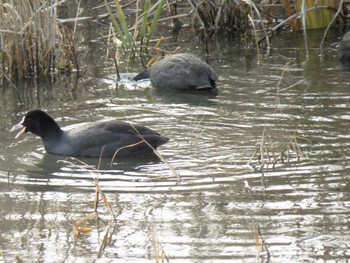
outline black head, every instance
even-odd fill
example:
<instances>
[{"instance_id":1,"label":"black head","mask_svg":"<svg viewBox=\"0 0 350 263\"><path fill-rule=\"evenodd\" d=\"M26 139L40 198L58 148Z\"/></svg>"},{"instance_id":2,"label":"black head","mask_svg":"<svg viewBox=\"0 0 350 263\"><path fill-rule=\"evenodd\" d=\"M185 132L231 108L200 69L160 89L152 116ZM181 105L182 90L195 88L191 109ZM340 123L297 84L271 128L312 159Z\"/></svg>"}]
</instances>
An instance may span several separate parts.
<instances>
[{"instance_id":1,"label":"black head","mask_svg":"<svg viewBox=\"0 0 350 263\"><path fill-rule=\"evenodd\" d=\"M56 135L61 133L61 130L58 124L46 113L40 110L34 110L27 112L27 113L23 118L21 122L14 126L11 130L12 131L20 129L22 130L17 134L15 138L19 137L23 134L27 132L31 132L34 134L43 138L49 135Z\"/></svg>"}]
</instances>

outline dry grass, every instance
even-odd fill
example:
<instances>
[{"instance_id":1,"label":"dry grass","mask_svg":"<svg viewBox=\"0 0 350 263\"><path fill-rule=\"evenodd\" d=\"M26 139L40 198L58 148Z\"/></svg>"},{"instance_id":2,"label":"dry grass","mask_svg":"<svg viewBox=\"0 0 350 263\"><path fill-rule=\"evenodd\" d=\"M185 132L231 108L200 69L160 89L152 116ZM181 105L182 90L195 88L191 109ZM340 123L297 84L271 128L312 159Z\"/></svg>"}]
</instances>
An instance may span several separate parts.
<instances>
[{"instance_id":1,"label":"dry grass","mask_svg":"<svg viewBox=\"0 0 350 263\"><path fill-rule=\"evenodd\" d=\"M297 129L300 124L301 118L292 132L279 131L274 128L274 131L268 129L264 127L260 141L257 143L257 147L256 149L250 158L248 164L252 164L256 159L260 165L261 169L268 167L270 165L274 166L278 163L285 163L289 165L291 161L298 161L304 156L298 142L299 139L305 139L298 135ZM281 73L281 75L276 85L276 91L275 108L276 112L281 113L277 116L282 116L282 119L279 121L283 121L283 111L281 106L280 95L284 92L294 87L303 83L305 79L298 80L298 81L286 87L281 87L283 78L285 74L291 63L288 59ZM276 116L276 122L278 120Z\"/></svg>"},{"instance_id":2,"label":"dry grass","mask_svg":"<svg viewBox=\"0 0 350 263\"><path fill-rule=\"evenodd\" d=\"M154 258L156 263L169 263L170 261L169 257L165 252L161 245L161 244L156 237L154 237L152 238L152 242L154 253Z\"/></svg>"},{"instance_id":3,"label":"dry grass","mask_svg":"<svg viewBox=\"0 0 350 263\"><path fill-rule=\"evenodd\" d=\"M5 1L6 0L0 0L0 38L1 60L0 69L2 74L17 78L36 77L50 74L62 69L66 71L70 71L73 65L78 68L76 56L76 49L72 32L68 28L58 25L57 12L58 5L66 1L56 2L41 0Z\"/></svg>"},{"instance_id":4,"label":"dry grass","mask_svg":"<svg viewBox=\"0 0 350 263\"><path fill-rule=\"evenodd\" d=\"M266 262L269 262L270 260L271 255L264 238L262 235L262 233L259 225L255 225L254 228L255 228L254 230L255 236L256 246L258 253L257 253L259 257L262 257L266 252ZM264 262L263 260L260 262Z\"/></svg>"},{"instance_id":5,"label":"dry grass","mask_svg":"<svg viewBox=\"0 0 350 263\"><path fill-rule=\"evenodd\" d=\"M296 130L289 138L285 138L286 141L280 141L281 138L284 138L282 134L276 134L264 128L262 136L260 141L258 144L256 149L249 160L249 164L252 164L256 159L261 167L261 169L265 168L269 165L275 166L278 163L285 163L289 165L291 161L299 161L303 154L298 144Z\"/></svg>"},{"instance_id":6,"label":"dry grass","mask_svg":"<svg viewBox=\"0 0 350 263\"><path fill-rule=\"evenodd\" d=\"M99 169L101 158L99 159L99 163L97 168L95 168L82 161L74 157L70 157L65 160L61 160L58 162L62 163L73 164L78 163L81 167L83 169L88 173L92 174L94 176L95 192L95 197L93 205L93 212L92 212L76 221L73 223L73 227L74 239L77 240L81 235L88 234L95 228L88 226L88 221L94 219L94 220L98 219L98 207L101 200L105 206L108 210L113 219L111 222L115 224L116 218L113 210L111 205L106 196L101 189L99 185ZM104 246L102 242L101 246ZM108 236L108 229L107 234Z\"/></svg>"},{"instance_id":7,"label":"dry grass","mask_svg":"<svg viewBox=\"0 0 350 263\"><path fill-rule=\"evenodd\" d=\"M58 161L61 163L66 163L71 164L78 163L86 172L91 174L94 176L95 192L95 197L93 205L93 212L81 218L73 223L73 227L74 239L77 240L81 235L85 234L89 234L94 228L86 226L86 222L92 219L98 219L98 208L101 201L108 210L113 219L107 228L105 236L100 246L99 257L111 239L113 234L114 230L110 233L109 227L116 222L116 217L112 206L108 200L107 197L102 190L99 185L99 171L102 159L102 155L104 148L102 148L101 153L97 167L95 168L80 160L76 158L72 157L68 157L67 159ZM160 159L172 172L177 179L177 183L181 183L181 178L177 171L166 161L164 157L159 154L142 136L137 130L133 125L135 132L139 136L141 140L140 142L117 149L111 161L111 166L119 151L123 149L136 146L141 143L147 144ZM168 259L163 250L161 250L161 254L159 254L159 245L157 241L154 241L153 244L155 248L156 258L157 262L164 262L165 258L168 263ZM163 261L159 261L160 258Z\"/></svg>"},{"instance_id":8,"label":"dry grass","mask_svg":"<svg viewBox=\"0 0 350 263\"><path fill-rule=\"evenodd\" d=\"M147 144L147 146L151 148L153 152L169 169L177 179L177 183L181 183L182 180L180 175L172 165L150 144L147 142L135 127L134 125L130 124L131 126L134 130L136 134L140 137L141 141L140 141L136 143L124 146L118 149L117 149L112 158L111 162L111 166L112 166L115 159L120 151L124 149L133 147L143 143Z\"/></svg>"},{"instance_id":9,"label":"dry grass","mask_svg":"<svg viewBox=\"0 0 350 263\"><path fill-rule=\"evenodd\" d=\"M193 10L195 15L198 22L203 28L207 29L211 29L217 31L231 32L238 31L244 31L248 28L250 28L248 18L249 7L245 1L222 1L224 0L217 1L213 0L199 1L191 1L189 0L187 1Z\"/></svg>"},{"instance_id":10,"label":"dry grass","mask_svg":"<svg viewBox=\"0 0 350 263\"><path fill-rule=\"evenodd\" d=\"M113 219L108 222L107 224L105 233L100 243L99 249L97 255L99 259L105 250L106 247L110 245L116 228L116 217L111 204L108 200L106 195L103 192L99 185L99 168L101 164L102 158L103 148L101 154L97 168L95 168L76 158L70 157L65 160L60 160L59 162L71 164L77 163L88 173L94 175L95 191L95 199L93 205L93 209L94 211L79 219L73 222L73 228L74 240L76 241L83 235L87 235L91 233L95 228L91 226L90 220L99 221L99 216L98 209L100 201L102 201L104 205L108 210ZM161 263L170 262L169 259L161 245L157 239L153 237L152 242L154 253L154 258L157 263ZM141 139L140 143L145 143L152 148L153 152L165 163L178 179L178 183L181 182L181 177L173 167L139 134L137 130L133 127ZM122 148L121 148L116 151L115 157L114 155L113 158L114 159ZM129 145L126 147L132 147L136 145Z\"/></svg>"},{"instance_id":11,"label":"dry grass","mask_svg":"<svg viewBox=\"0 0 350 263\"><path fill-rule=\"evenodd\" d=\"M184 24L189 24L194 28L207 35L212 32L234 33L243 34L247 32L252 32L252 27L256 32L255 23L253 12L259 14L256 16L261 18L258 10L253 2L239 1L208 0L198 1L189 0L185 1L168 1L162 0L156 1L152 6L149 0L144 1L136 0L123 6L118 1L114 0L114 8L110 7L111 2L109 3L105 0L105 4L108 14L110 20L114 30L109 34L108 39L112 39L117 45L115 57L119 57L121 52L127 55L129 61L134 61L135 58L141 57L143 65L146 66L146 61L153 57L162 56L167 52L159 46L164 37L157 32L157 28L159 24L169 23L173 30L173 38L175 38ZM126 7L137 11L131 14L125 15L124 11ZM256 36L256 44L260 38ZM257 31L254 35L258 36Z\"/></svg>"}]
</instances>

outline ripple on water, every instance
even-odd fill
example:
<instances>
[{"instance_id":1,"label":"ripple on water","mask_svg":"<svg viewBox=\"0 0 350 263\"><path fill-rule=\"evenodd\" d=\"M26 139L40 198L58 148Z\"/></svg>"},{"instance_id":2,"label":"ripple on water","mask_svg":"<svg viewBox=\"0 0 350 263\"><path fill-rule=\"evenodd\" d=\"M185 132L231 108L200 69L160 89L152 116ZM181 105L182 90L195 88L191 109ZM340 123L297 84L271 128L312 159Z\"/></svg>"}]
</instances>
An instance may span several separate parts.
<instances>
[{"instance_id":1,"label":"ripple on water","mask_svg":"<svg viewBox=\"0 0 350 263\"><path fill-rule=\"evenodd\" d=\"M88 235L74 243L71 223L91 213L95 188L94 179L98 176L101 189L105 192L117 216L118 225L107 229L113 234L103 256L116 262L151 262L152 240L154 234L171 258L170 262L256 262L259 255L265 255L256 244L258 225L274 262L345 260L349 257L349 161L349 98L347 80L341 85L329 74L317 73L317 83L302 84L285 89L303 77L304 70L296 65L287 71L290 76L283 79L277 93L276 82L280 80L282 64L273 64L265 70L254 67L247 70L240 57L234 67L228 66L218 67L220 75L219 94L169 94L154 89L149 82L130 82L131 75L123 75L120 84L116 89L114 76L102 81L109 86L78 87L76 101L62 110L51 108L51 112L64 126L81 122L117 118L145 125L170 138L170 142L160 147L159 152L181 176L181 183L165 163L156 159L143 158L130 160L116 160L110 168L110 160L103 159L97 171L98 159L81 159L86 165L76 160L45 154L40 141L29 134L16 142L4 130L0 135L5 151L0 154L1 219L0 226L2 232L1 243L15 245L15 249L7 247L9 251L27 251L26 259L37 253L44 262L64 255L68 262L95 258L106 229L102 223ZM276 150L290 146L294 135L302 152L300 160L294 155L282 162L261 164L253 153L265 141L265 147L277 145ZM100 214L105 223L112 219L102 206ZM7 112L8 119L3 121L5 127L11 127L14 117Z\"/></svg>"}]
</instances>

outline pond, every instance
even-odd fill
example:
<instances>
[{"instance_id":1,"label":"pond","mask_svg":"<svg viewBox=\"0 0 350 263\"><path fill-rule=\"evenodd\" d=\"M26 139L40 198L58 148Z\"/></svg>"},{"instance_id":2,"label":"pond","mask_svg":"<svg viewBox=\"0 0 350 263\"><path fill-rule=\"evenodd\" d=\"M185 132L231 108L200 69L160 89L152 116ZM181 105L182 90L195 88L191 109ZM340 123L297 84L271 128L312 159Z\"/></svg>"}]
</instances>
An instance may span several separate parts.
<instances>
[{"instance_id":1,"label":"pond","mask_svg":"<svg viewBox=\"0 0 350 263\"><path fill-rule=\"evenodd\" d=\"M104 43L97 41L99 25L82 22L80 35L86 41L78 48L83 70L81 76L60 76L55 82L31 81L16 83L16 90L9 85L1 87L0 174L0 257L2 262L13 262L16 257L28 262L156 262L157 255L166 254L170 262L267 262L269 257L272 262L345 262L350 256L350 146L349 124L350 120L350 74L340 66L335 47L341 36L335 31L330 32L325 56L319 57L318 48L324 31L308 32L310 58L306 60L302 34L284 32L273 37L272 49L259 63L255 52L233 39L211 39L208 43L209 56L208 62L219 74L218 93L175 93L159 92L147 81L131 82L129 78L142 69L136 64L130 73L124 72L118 86L112 63L106 63ZM157 150L167 162L155 158L117 159L112 163L110 159L103 159L99 165L98 159L72 159L46 154L40 139L30 134L15 140L15 134L8 132L25 112L34 108L44 109L63 126L116 118L147 126L171 139ZM105 193L110 209L100 201L98 215L80 224L86 227L86 232L74 237L73 223L93 213L97 176L100 189ZM177 43L183 52L192 52L205 59L205 46L201 41L193 40L193 34L189 28L180 35Z\"/></svg>"}]
</instances>

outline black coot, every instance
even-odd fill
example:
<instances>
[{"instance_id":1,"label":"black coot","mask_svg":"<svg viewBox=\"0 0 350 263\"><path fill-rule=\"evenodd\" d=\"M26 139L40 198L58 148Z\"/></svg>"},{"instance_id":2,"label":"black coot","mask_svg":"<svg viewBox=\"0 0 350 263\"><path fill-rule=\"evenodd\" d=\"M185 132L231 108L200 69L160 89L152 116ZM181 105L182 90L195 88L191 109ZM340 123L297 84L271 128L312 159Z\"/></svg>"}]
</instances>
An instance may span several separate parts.
<instances>
[{"instance_id":1,"label":"black coot","mask_svg":"<svg viewBox=\"0 0 350 263\"><path fill-rule=\"evenodd\" d=\"M139 155L152 154L153 152L152 148L143 141L143 139L149 143L154 149L170 140L147 128L139 125L132 125L123 121L116 120L101 122L80 126L64 132L57 123L47 114L40 110L34 110L28 112L19 124L15 125L10 131L22 129L15 137L17 138L26 132L30 132L42 138L43 143L46 151L52 154L68 156L85 157L99 157L102 151L102 157L112 157L119 148L120 150L116 157L130 157Z\"/></svg>"},{"instance_id":2,"label":"black coot","mask_svg":"<svg viewBox=\"0 0 350 263\"><path fill-rule=\"evenodd\" d=\"M350 31L344 35L339 44L339 55L341 62L344 66L350 66Z\"/></svg>"},{"instance_id":3,"label":"black coot","mask_svg":"<svg viewBox=\"0 0 350 263\"><path fill-rule=\"evenodd\" d=\"M178 54L165 56L165 58L154 64L148 69L138 74L134 79L135 80L150 78L155 86L161 89L186 90L202 90L215 89L218 77L214 69L206 63L194 55L187 53L182 53Z\"/></svg>"}]
</instances>

